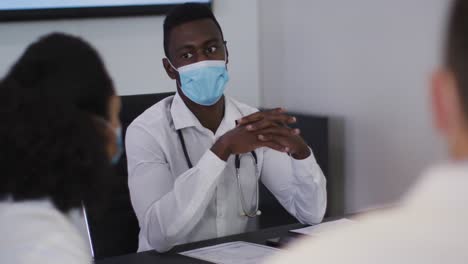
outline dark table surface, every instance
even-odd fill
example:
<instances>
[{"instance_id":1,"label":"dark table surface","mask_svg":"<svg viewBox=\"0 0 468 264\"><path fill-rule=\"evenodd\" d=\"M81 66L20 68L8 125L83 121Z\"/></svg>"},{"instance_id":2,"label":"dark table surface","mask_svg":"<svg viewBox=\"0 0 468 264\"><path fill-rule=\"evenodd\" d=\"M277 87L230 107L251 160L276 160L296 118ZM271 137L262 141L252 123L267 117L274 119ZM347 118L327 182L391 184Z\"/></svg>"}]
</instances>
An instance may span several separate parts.
<instances>
[{"instance_id":1,"label":"dark table surface","mask_svg":"<svg viewBox=\"0 0 468 264\"><path fill-rule=\"evenodd\" d=\"M97 264L154 264L171 264L194 263L211 263L205 261L194 259L180 255L177 253L195 249L229 242L242 241L266 245L266 240L273 238L279 237L298 236L288 231L306 226L300 223L296 224L282 226L236 235L186 244L174 247L171 251L163 254L158 253L155 251L148 251L100 260L94 262ZM330 221L335 219L326 219Z\"/></svg>"}]
</instances>

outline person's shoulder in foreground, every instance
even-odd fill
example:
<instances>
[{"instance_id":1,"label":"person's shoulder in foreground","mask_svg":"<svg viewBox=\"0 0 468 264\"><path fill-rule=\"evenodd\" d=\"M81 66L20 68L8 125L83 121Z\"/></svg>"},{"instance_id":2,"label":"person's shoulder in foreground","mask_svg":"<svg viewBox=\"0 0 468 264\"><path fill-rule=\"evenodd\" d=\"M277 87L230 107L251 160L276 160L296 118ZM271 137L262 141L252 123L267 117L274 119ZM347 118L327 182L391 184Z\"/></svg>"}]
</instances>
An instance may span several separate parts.
<instances>
[{"instance_id":1,"label":"person's shoulder in foreground","mask_svg":"<svg viewBox=\"0 0 468 264\"><path fill-rule=\"evenodd\" d=\"M16 202L0 201L0 232L3 238L0 241L0 263L49 263L53 264L65 263L69 264L80 263L91 263L90 248L67 217L56 210L51 202L47 200L38 201Z\"/></svg>"},{"instance_id":2,"label":"person's shoulder in foreground","mask_svg":"<svg viewBox=\"0 0 468 264\"><path fill-rule=\"evenodd\" d=\"M364 217L355 224L335 231L322 238L310 238L301 242L268 263L393 263L468 263L468 194L466 190L468 186L468 95L468 15L468 0L456 0L454 4L449 26L448 40L445 57L445 64L433 74L431 92L434 124L446 141L451 160L446 164L429 170L418 185L403 202L401 206L385 212L377 212Z\"/></svg>"},{"instance_id":3,"label":"person's shoulder in foreground","mask_svg":"<svg viewBox=\"0 0 468 264\"><path fill-rule=\"evenodd\" d=\"M357 218L355 223L329 233L324 237L311 237L299 242L267 263L273 264L286 263L418 263L465 263L468 258L468 205L468 194L465 189L468 184L468 163L462 164L451 164L434 167L424 175L423 180L399 207Z\"/></svg>"}]
</instances>

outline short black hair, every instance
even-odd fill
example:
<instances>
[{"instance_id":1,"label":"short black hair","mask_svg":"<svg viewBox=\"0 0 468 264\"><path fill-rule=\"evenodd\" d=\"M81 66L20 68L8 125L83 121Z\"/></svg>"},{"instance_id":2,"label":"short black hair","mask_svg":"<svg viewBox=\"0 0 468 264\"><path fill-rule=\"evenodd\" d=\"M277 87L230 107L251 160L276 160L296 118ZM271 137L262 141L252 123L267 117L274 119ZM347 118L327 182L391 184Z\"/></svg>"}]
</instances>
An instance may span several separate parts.
<instances>
[{"instance_id":1,"label":"short black hair","mask_svg":"<svg viewBox=\"0 0 468 264\"><path fill-rule=\"evenodd\" d=\"M169 12L164 21L163 30L164 28L164 50L166 57L169 57L169 40L172 29L183 24L194 21L204 19L211 19L219 29L222 37L223 33L221 27L210 8L208 8L206 4L194 3L185 3L175 7Z\"/></svg>"},{"instance_id":2,"label":"short black hair","mask_svg":"<svg viewBox=\"0 0 468 264\"><path fill-rule=\"evenodd\" d=\"M104 194L112 170L106 150L107 139L102 119L109 119L108 109L111 96L115 94L112 82L98 53L84 40L70 35L55 33L41 38L28 47L6 76L0 83L0 118L0 198L9 198L16 201L42 199L49 198L59 210L64 211L79 207L83 200L105 200L98 195Z\"/></svg>"},{"instance_id":3,"label":"short black hair","mask_svg":"<svg viewBox=\"0 0 468 264\"><path fill-rule=\"evenodd\" d=\"M454 73L458 86L461 102L463 106L466 118L468 118L468 1L464 0L456 0L453 4L451 17L450 18L447 38L446 51L446 62L450 70Z\"/></svg>"}]
</instances>

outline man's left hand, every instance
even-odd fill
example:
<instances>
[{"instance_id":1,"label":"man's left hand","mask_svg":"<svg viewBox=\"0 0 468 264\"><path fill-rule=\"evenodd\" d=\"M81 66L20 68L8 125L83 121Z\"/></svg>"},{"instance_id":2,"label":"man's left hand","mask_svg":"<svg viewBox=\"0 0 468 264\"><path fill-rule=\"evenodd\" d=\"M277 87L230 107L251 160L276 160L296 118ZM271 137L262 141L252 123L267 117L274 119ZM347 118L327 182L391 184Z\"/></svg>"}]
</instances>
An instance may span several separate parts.
<instances>
[{"instance_id":1,"label":"man's left hand","mask_svg":"<svg viewBox=\"0 0 468 264\"><path fill-rule=\"evenodd\" d=\"M256 134L259 140L264 141L269 141L274 142L286 148L293 158L299 160L307 158L311 155L310 149L300 135L300 129L288 127L286 123L291 124L297 122L296 118L283 113L285 112L283 108L278 108L273 110L262 112L258 112L242 118L239 122L238 126L246 126L246 129L251 132Z\"/></svg>"}]
</instances>

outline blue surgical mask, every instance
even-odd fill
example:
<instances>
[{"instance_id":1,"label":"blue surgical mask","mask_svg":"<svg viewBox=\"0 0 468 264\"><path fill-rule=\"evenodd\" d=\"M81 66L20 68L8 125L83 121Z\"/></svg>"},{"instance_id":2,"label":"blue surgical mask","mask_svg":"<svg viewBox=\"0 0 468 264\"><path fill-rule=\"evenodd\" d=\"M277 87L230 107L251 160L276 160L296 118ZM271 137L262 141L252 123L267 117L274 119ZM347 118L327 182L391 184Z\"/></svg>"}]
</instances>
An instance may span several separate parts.
<instances>
[{"instance_id":1,"label":"blue surgical mask","mask_svg":"<svg viewBox=\"0 0 468 264\"><path fill-rule=\"evenodd\" d=\"M112 165L116 165L119 161L123 153L123 144L122 133L122 129L123 128L119 127L115 129L117 151L113 156L111 160Z\"/></svg>"},{"instance_id":2,"label":"blue surgical mask","mask_svg":"<svg viewBox=\"0 0 468 264\"><path fill-rule=\"evenodd\" d=\"M226 84L229 80L228 73L226 67L226 62L221 60L206 60L181 67L177 69L171 65L179 73L180 81L180 87L185 96L189 98L192 101L200 105L209 106L213 105L220 100L224 93Z\"/></svg>"}]
</instances>

